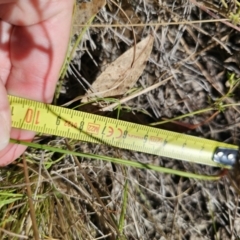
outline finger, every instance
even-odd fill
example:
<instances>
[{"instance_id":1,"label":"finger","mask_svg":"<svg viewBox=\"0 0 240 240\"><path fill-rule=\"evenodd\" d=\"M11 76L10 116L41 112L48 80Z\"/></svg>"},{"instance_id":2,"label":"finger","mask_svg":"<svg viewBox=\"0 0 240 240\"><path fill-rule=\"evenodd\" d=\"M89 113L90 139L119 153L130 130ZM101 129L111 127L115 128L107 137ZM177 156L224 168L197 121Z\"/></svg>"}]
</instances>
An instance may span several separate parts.
<instances>
[{"instance_id":1,"label":"finger","mask_svg":"<svg viewBox=\"0 0 240 240\"><path fill-rule=\"evenodd\" d=\"M10 45L12 66L10 74L7 81L7 89L10 94L35 100L46 102L51 102L59 75L60 70L65 57L71 28L71 12L69 7L68 11L65 10L53 17L39 24L26 27L15 27L11 35L11 41Z\"/></svg>"},{"instance_id":2,"label":"finger","mask_svg":"<svg viewBox=\"0 0 240 240\"><path fill-rule=\"evenodd\" d=\"M8 77L6 85L9 94L22 97L44 102L51 102L54 94L55 87L58 77L66 52L70 34L73 0L68 0L68 7L65 3L61 12L54 17L45 21L40 24L30 26L25 28L21 27L15 27L12 32L11 37L12 37L10 45L11 53L10 53L12 65L11 71ZM2 151L0 151L0 165L3 166L8 164L21 155L26 147L14 144L10 144ZM34 137L34 133L17 129L12 129L11 134L11 138L30 141Z\"/></svg>"},{"instance_id":3,"label":"finger","mask_svg":"<svg viewBox=\"0 0 240 240\"><path fill-rule=\"evenodd\" d=\"M11 69L11 64L9 52L9 45L12 28L12 26L8 23L4 22L0 20L0 78L4 85L5 85Z\"/></svg>"},{"instance_id":4,"label":"finger","mask_svg":"<svg viewBox=\"0 0 240 240\"><path fill-rule=\"evenodd\" d=\"M0 150L4 149L7 145L9 141L10 135L11 124L10 115L9 105L6 90L0 78Z\"/></svg>"},{"instance_id":5,"label":"finger","mask_svg":"<svg viewBox=\"0 0 240 240\"><path fill-rule=\"evenodd\" d=\"M0 152L0 167L6 166L7 165L17 158L25 151L26 147L26 146L14 144L9 143L11 144L6 145L8 146L1 151ZM12 139L20 139L26 141L31 141L33 138L35 134L33 132L29 131L16 129L12 129L10 135Z\"/></svg>"},{"instance_id":6,"label":"finger","mask_svg":"<svg viewBox=\"0 0 240 240\"><path fill-rule=\"evenodd\" d=\"M9 1L5 0L6 4L1 5L0 12L0 18L7 22L17 26L27 26L34 25L40 22L42 22L56 15L69 9L69 5L72 9L73 4L73 0L36 0L23 0ZM0 5L2 1L0 0Z\"/></svg>"},{"instance_id":7,"label":"finger","mask_svg":"<svg viewBox=\"0 0 240 240\"><path fill-rule=\"evenodd\" d=\"M18 0L0 0L0 4L13 3L17 1Z\"/></svg>"}]
</instances>

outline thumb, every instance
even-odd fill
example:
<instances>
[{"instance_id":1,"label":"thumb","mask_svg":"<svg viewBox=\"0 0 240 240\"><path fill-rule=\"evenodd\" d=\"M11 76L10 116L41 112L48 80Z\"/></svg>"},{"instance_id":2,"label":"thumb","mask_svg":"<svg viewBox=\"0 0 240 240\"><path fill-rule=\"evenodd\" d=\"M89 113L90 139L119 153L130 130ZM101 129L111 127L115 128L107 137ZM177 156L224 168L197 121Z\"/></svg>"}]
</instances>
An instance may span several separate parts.
<instances>
[{"instance_id":1,"label":"thumb","mask_svg":"<svg viewBox=\"0 0 240 240\"><path fill-rule=\"evenodd\" d=\"M9 104L7 94L5 87L0 78L0 150L4 149L7 145L9 141L10 135L11 124L10 113Z\"/></svg>"}]
</instances>

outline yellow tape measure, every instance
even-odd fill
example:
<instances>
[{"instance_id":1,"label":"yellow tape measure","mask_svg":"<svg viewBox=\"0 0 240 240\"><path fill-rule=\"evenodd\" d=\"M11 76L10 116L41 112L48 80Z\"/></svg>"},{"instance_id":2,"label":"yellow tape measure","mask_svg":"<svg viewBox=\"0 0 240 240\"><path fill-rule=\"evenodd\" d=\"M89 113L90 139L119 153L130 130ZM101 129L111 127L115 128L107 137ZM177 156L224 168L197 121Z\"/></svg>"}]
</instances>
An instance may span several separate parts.
<instances>
[{"instance_id":1,"label":"yellow tape measure","mask_svg":"<svg viewBox=\"0 0 240 240\"><path fill-rule=\"evenodd\" d=\"M213 166L219 166L229 168L236 162L238 153L238 146L192 136L174 132L158 129L151 127L119 120L78 111L42 103L13 96L9 96L12 116L12 127L29 130L41 133L54 135L88 142L101 143L120 148L136 151L182 160Z\"/></svg>"}]
</instances>

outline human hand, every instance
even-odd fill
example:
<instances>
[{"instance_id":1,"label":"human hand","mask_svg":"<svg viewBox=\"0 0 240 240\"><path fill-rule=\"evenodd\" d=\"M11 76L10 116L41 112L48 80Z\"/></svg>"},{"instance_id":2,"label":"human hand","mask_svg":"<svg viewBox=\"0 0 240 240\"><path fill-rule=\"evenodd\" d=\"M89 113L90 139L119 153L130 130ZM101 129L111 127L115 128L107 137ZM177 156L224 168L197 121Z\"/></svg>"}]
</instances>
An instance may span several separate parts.
<instances>
[{"instance_id":1,"label":"human hand","mask_svg":"<svg viewBox=\"0 0 240 240\"><path fill-rule=\"evenodd\" d=\"M34 133L30 131L15 129L11 129L10 111L7 94L43 102L50 103L52 100L56 84L61 67L64 60L70 35L71 23L74 0L0 0L0 166L5 166L21 155L26 150L24 146L8 143L10 137L14 139L30 140L34 137Z\"/></svg>"}]
</instances>

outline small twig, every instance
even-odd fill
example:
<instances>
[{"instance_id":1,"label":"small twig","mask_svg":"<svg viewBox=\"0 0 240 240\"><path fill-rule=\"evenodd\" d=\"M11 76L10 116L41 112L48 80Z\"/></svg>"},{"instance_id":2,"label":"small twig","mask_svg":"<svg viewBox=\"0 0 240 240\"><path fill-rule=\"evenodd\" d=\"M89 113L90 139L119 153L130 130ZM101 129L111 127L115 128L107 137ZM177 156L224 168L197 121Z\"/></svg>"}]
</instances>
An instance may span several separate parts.
<instances>
[{"instance_id":1,"label":"small twig","mask_svg":"<svg viewBox=\"0 0 240 240\"><path fill-rule=\"evenodd\" d=\"M233 123L228 126L226 126L223 128L216 130L211 130L211 133L215 133L213 134L217 133L226 132L228 130L230 130L240 126L240 122L235 122L237 123Z\"/></svg>"},{"instance_id":2,"label":"small twig","mask_svg":"<svg viewBox=\"0 0 240 240\"><path fill-rule=\"evenodd\" d=\"M187 25L203 23L218 22L226 22L230 19L224 18L221 18L217 19L201 20L189 21L169 22L145 23L139 23L121 24L122 23L116 24L93 24L87 27L92 28L97 28L114 27L138 27L155 26L162 26L179 25L183 24ZM86 24L77 24L78 27L86 27Z\"/></svg>"},{"instance_id":3,"label":"small twig","mask_svg":"<svg viewBox=\"0 0 240 240\"><path fill-rule=\"evenodd\" d=\"M32 222L33 231L34 237L35 240L39 240L39 233L36 220L36 216L34 206L32 200L32 194L30 184L28 170L26 161L25 156L24 154L23 157L23 167L25 180L26 184L28 200L29 204L30 214Z\"/></svg>"},{"instance_id":4,"label":"small twig","mask_svg":"<svg viewBox=\"0 0 240 240\"><path fill-rule=\"evenodd\" d=\"M215 14L206 7L205 8L204 4L200 4L194 0L190 0L190 2L191 2L195 5L197 6L202 10L207 13L212 17L219 20L219 21L228 26L240 32L240 28L227 21L224 20L224 21L221 20L218 15Z\"/></svg>"},{"instance_id":5,"label":"small twig","mask_svg":"<svg viewBox=\"0 0 240 240\"><path fill-rule=\"evenodd\" d=\"M19 238L20 239L30 239L26 236L22 235L11 232L0 227L0 231L5 233L10 236Z\"/></svg>"},{"instance_id":6,"label":"small twig","mask_svg":"<svg viewBox=\"0 0 240 240\"><path fill-rule=\"evenodd\" d=\"M110 105L101 109L101 111L110 111L114 108L120 104L122 104L130 100L143 94L145 94L150 91L151 91L164 84L171 79L172 79L172 76L164 80L153 85L138 92L124 98L123 98L117 102Z\"/></svg>"}]
</instances>

